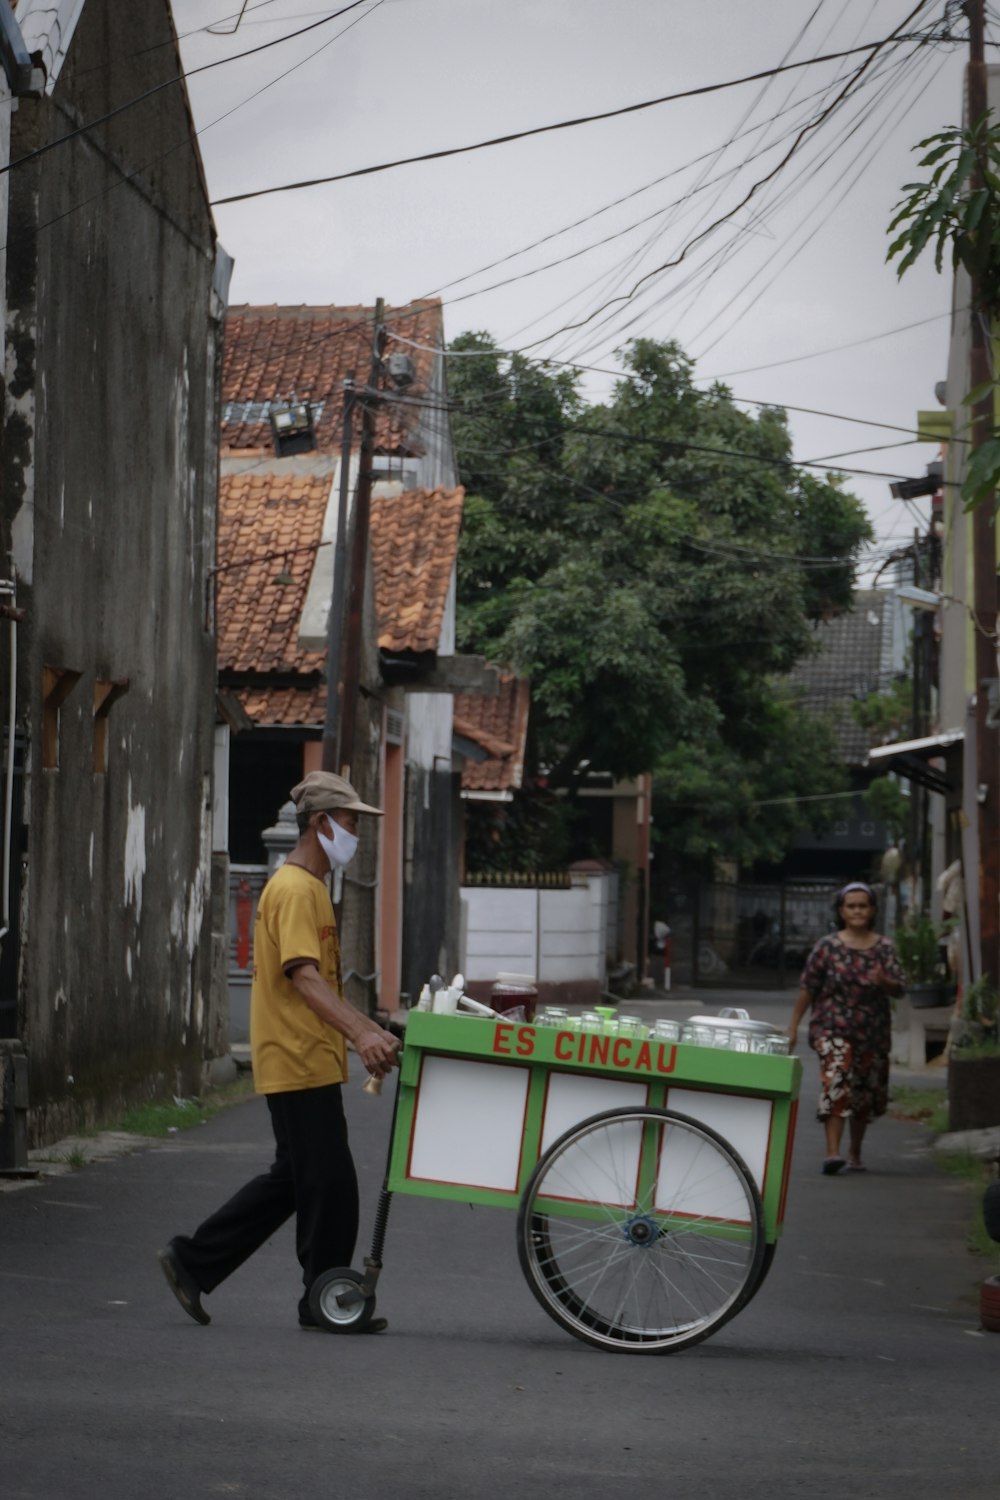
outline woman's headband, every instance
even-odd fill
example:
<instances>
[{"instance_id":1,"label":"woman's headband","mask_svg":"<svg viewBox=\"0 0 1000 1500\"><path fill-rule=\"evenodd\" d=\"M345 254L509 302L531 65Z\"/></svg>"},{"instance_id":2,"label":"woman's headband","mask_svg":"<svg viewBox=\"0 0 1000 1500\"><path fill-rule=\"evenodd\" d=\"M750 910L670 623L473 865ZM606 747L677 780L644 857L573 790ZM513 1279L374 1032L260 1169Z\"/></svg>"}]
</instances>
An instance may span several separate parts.
<instances>
[{"instance_id":1,"label":"woman's headband","mask_svg":"<svg viewBox=\"0 0 1000 1500\"><path fill-rule=\"evenodd\" d=\"M863 891L870 899L874 899L874 893L871 887L862 882L853 882L844 886L838 891L836 900L840 901L847 894L853 891Z\"/></svg>"}]
</instances>

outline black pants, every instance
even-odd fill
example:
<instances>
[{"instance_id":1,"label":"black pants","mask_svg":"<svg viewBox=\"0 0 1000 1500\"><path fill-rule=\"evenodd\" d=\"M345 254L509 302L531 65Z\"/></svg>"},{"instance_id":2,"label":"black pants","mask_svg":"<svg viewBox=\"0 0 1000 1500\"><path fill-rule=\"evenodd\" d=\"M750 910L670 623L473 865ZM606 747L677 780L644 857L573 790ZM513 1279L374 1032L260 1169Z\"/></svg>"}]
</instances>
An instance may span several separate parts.
<instances>
[{"instance_id":1,"label":"black pants","mask_svg":"<svg viewBox=\"0 0 1000 1500\"><path fill-rule=\"evenodd\" d=\"M269 1171L253 1179L200 1225L192 1237L178 1236L172 1242L176 1254L204 1293L210 1292L251 1256L292 1214L296 1214L296 1246L306 1292L323 1270L351 1264L358 1232L358 1189L339 1084L267 1095L277 1152Z\"/></svg>"}]
</instances>

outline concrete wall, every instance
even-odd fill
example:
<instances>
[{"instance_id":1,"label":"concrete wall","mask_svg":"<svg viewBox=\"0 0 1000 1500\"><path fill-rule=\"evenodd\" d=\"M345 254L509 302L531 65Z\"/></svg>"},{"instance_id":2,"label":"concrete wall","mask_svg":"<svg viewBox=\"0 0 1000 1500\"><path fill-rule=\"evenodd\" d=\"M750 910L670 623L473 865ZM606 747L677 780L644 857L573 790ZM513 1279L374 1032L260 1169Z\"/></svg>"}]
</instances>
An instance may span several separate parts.
<instances>
[{"instance_id":1,"label":"concrete wall","mask_svg":"<svg viewBox=\"0 0 1000 1500\"><path fill-rule=\"evenodd\" d=\"M204 578L213 561L220 299L212 296L214 233L184 94L174 86L11 173L6 382L2 457L4 542L14 547L20 604L29 614L21 633L18 714L27 742L19 1027L30 1053L33 1137L40 1140L108 1114L159 1087L197 1089L220 1036L212 1001L211 888L215 641L204 629ZM11 151L16 159L177 73L167 1L130 7L88 0L51 99L25 102L14 116ZM71 669L81 675L58 714L58 766L42 765L43 668ZM121 678L129 688L109 713L107 770L94 771L94 684Z\"/></svg>"}]
</instances>

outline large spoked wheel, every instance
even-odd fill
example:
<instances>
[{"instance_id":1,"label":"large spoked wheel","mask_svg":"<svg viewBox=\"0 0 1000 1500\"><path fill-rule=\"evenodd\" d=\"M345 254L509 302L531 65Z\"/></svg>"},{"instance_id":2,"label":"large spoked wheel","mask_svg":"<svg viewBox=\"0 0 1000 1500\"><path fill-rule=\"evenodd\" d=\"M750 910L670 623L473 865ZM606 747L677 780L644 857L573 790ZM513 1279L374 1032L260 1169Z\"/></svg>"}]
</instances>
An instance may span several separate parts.
<instances>
[{"instance_id":1,"label":"large spoked wheel","mask_svg":"<svg viewBox=\"0 0 1000 1500\"><path fill-rule=\"evenodd\" d=\"M618 1109L597 1115L568 1131L541 1158L522 1196L517 1225L519 1263L534 1294L548 1313L571 1334L602 1349L665 1354L695 1344L719 1328L750 1299L763 1273L765 1257L763 1212L759 1192L745 1164L727 1142L706 1125L663 1109Z\"/></svg>"},{"instance_id":2,"label":"large spoked wheel","mask_svg":"<svg viewBox=\"0 0 1000 1500\"><path fill-rule=\"evenodd\" d=\"M360 1289L363 1279L362 1274L349 1268L335 1268L325 1272L314 1281L309 1293L309 1307L318 1325L333 1333L360 1333L371 1323L377 1301L373 1292L366 1297Z\"/></svg>"}]
</instances>

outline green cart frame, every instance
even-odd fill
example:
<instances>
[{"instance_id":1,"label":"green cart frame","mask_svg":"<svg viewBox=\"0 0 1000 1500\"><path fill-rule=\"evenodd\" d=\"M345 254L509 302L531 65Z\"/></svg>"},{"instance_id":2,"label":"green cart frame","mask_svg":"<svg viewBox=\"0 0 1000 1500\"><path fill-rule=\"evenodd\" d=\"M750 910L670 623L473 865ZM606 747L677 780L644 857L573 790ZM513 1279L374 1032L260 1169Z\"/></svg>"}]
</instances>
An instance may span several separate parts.
<instances>
[{"instance_id":1,"label":"green cart frame","mask_svg":"<svg viewBox=\"0 0 1000 1500\"><path fill-rule=\"evenodd\" d=\"M604 1349L656 1353L680 1350L707 1337L744 1307L760 1286L782 1231L801 1079L799 1059L466 1016L411 1013L401 1063L386 1177L365 1273L335 1269L315 1283L311 1301L318 1320L335 1331L359 1331L371 1318L391 1195L397 1193L516 1209L518 1258L530 1288L547 1313L571 1334Z\"/></svg>"}]
</instances>

